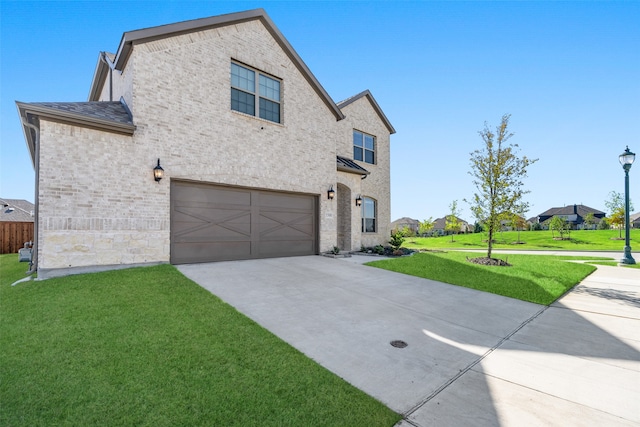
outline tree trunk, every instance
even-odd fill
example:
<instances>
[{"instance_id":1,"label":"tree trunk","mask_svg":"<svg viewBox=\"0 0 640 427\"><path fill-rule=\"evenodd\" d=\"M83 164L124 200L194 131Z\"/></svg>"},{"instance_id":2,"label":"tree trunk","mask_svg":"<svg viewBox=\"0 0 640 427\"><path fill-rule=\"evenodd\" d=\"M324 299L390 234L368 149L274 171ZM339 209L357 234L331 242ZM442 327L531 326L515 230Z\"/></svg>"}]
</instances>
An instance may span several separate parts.
<instances>
[{"instance_id":1,"label":"tree trunk","mask_svg":"<svg viewBox=\"0 0 640 427\"><path fill-rule=\"evenodd\" d=\"M487 257L490 258L491 258L492 252L492 248L493 232L493 228L490 224L488 232L488 248Z\"/></svg>"}]
</instances>

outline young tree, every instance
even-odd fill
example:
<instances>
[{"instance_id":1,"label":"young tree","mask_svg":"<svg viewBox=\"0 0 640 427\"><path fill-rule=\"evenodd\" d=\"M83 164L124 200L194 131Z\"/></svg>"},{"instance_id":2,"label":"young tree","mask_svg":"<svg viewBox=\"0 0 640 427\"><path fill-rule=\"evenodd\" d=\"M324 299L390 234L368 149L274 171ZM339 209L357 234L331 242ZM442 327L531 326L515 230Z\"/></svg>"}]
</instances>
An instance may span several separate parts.
<instances>
[{"instance_id":1,"label":"young tree","mask_svg":"<svg viewBox=\"0 0 640 427\"><path fill-rule=\"evenodd\" d=\"M500 228L501 213L506 212L528 211L528 204L522 201L522 197L529 192L524 190L522 181L527 175L527 168L538 160L525 157L518 157L517 152L518 144L507 144L508 140L514 135L508 131L510 115L505 113L495 133L491 131L486 123L484 130L479 132L484 144L483 149L472 152L470 160L471 168L470 175L474 178L473 182L477 190L470 202L472 211L477 219L484 222L488 230L488 244L487 257L491 258L493 239L493 234Z\"/></svg>"},{"instance_id":2,"label":"young tree","mask_svg":"<svg viewBox=\"0 0 640 427\"><path fill-rule=\"evenodd\" d=\"M592 229L592 227L595 222L595 218L593 212L588 212L583 219L583 229Z\"/></svg>"},{"instance_id":3,"label":"young tree","mask_svg":"<svg viewBox=\"0 0 640 427\"><path fill-rule=\"evenodd\" d=\"M558 231L561 239L564 238L564 234L568 231L568 225L567 221L563 218L559 216L554 216L549 223L549 227L552 231L552 237L554 237L554 231Z\"/></svg>"},{"instance_id":4,"label":"young tree","mask_svg":"<svg viewBox=\"0 0 640 427\"><path fill-rule=\"evenodd\" d=\"M431 216L429 218L424 220L419 223L419 234L422 236L429 234L432 230L434 226L434 222Z\"/></svg>"},{"instance_id":5,"label":"young tree","mask_svg":"<svg viewBox=\"0 0 640 427\"><path fill-rule=\"evenodd\" d=\"M605 205L610 212L609 225L619 228L619 238L622 238L621 233L625 220L625 201L624 196L620 193L613 191L609 192L609 199L605 201ZM629 205L630 212L634 209L633 205L630 200Z\"/></svg>"},{"instance_id":6,"label":"young tree","mask_svg":"<svg viewBox=\"0 0 640 427\"><path fill-rule=\"evenodd\" d=\"M450 210L450 214L446 216L445 221L445 230L451 231L452 241L454 241L454 234L460 232L461 227L461 223L457 217L460 213L457 207L457 200L455 200L449 206Z\"/></svg>"}]
</instances>

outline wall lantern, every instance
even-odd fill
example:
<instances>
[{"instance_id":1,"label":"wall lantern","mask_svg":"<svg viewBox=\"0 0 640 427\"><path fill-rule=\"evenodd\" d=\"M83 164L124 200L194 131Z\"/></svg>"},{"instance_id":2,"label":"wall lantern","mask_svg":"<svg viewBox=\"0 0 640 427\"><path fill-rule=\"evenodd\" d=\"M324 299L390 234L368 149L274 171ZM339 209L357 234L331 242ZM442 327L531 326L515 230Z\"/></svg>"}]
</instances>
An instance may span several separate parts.
<instances>
[{"instance_id":1,"label":"wall lantern","mask_svg":"<svg viewBox=\"0 0 640 427\"><path fill-rule=\"evenodd\" d=\"M355 205L357 206L361 206L362 204L362 199L360 195L358 195L358 196L355 200Z\"/></svg>"},{"instance_id":2,"label":"wall lantern","mask_svg":"<svg viewBox=\"0 0 640 427\"><path fill-rule=\"evenodd\" d=\"M335 196L335 192L333 188L333 186L331 186L327 193L328 197L329 200L333 200Z\"/></svg>"},{"instance_id":3,"label":"wall lantern","mask_svg":"<svg viewBox=\"0 0 640 427\"><path fill-rule=\"evenodd\" d=\"M164 170L161 166L160 164L160 160L158 158L157 162L157 166L155 168L154 166L153 172L155 181L159 183L160 181L164 176Z\"/></svg>"}]
</instances>

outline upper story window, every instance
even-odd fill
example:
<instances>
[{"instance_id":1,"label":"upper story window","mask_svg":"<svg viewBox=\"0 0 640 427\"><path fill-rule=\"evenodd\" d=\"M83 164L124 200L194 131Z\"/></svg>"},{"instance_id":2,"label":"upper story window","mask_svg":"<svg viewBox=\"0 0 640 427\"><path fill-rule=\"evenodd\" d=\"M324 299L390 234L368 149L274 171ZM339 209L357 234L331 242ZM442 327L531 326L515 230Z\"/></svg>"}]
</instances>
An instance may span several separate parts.
<instances>
[{"instance_id":1,"label":"upper story window","mask_svg":"<svg viewBox=\"0 0 640 427\"><path fill-rule=\"evenodd\" d=\"M363 197L362 210L362 232L370 233L377 232L376 219L377 209L376 202L374 199L367 197Z\"/></svg>"},{"instance_id":2,"label":"upper story window","mask_svg":"<svg viewBox=\"0 0 640 427\"><path fill-rule=\"evenodd\" d=\"M256 70L235 63L231 63L231 109L237 111L259 117L266 120L281 123L281 82ZM256 102L256 95L259 100Z\"/></svg>"},{"instance_id":3,"label":"upper story window","mask_svg":"<svg viewBox=\"0 0 640 427\"><path fill-rule=\"evenodd\" d=\"M357 160L372 164L375 164L375 137L371 135L361 132L354 130L353 132L354 160Z\"/></svg>"}]
</instances>

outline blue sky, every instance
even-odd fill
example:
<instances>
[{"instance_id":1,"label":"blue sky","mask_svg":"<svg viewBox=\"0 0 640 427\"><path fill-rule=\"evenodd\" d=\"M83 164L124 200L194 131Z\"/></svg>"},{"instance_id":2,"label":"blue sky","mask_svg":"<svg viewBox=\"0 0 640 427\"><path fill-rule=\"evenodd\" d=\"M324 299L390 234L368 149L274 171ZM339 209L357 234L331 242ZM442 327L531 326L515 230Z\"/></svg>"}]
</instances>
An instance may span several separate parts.
<instances>
[{"instance_id":1,"label":"blue sky","mask_svg":"<svg viewBox=\"0 0 640 427\"><path fill-rule=\"evenodd\" d=\"M394 2L388 1L224 2L78 1L34 2L1 0L1 41L0 96L1 102L0 197L34 200L34 175L14 101L86 101L99 51L115 52L123 32L180 21L263 7L336 103L369 88L397 131L391 138L392 220L404 216L420 219L445 216L452 201L457 199L463 220L474 221L465 199L473 196L469 154L483 145L478 133L486 123L495 128L504 113L512 114L510 127L521 153L540 160L531 167L525 185L531 192L525 198L532 206L527 216L534 216L549 208L579 203L603 210L610 191L624 192L624 174L617 157L627 146L640 155L640 2ZM630 174L631 198L640 210L640 158Z\"/></svg>"}]
</instances>

